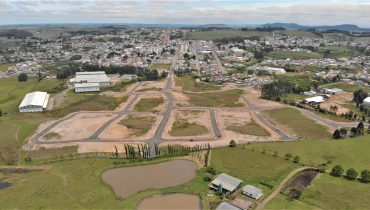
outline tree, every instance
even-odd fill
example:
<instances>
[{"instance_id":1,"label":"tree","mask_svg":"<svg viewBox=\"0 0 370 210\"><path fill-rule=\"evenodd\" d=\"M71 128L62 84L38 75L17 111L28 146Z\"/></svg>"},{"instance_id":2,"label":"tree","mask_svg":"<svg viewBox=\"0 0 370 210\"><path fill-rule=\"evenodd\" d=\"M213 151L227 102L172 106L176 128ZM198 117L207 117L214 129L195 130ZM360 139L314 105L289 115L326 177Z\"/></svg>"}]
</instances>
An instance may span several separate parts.
<instances>
[{"instance_id":1,"label":"tree","mask_svg":"<svg viewBox=\"0 0 370 210\"><path fill-rule=\"evenodd\" d=\"M288 153L285 154L285 159L288 160L292 157L292 154Z\"/></svg>"},{"instance_id":2,"label":"tree","mask_svg":"<svg viewBox=\"0 0 370 210\"><path fill-rule=\"evenodd\" d=\"M360 103L360 104L363 103L363 100L368 97L368 93L364 91L361 89L357 90L354 93L353 102Z\"/></svg>"},{"instance_id":3,"label":"tree","mask_svg":"<svg viewBox=\"0 0 370 210\"><path fill-rule=\"evenodd\" d=\"M365 182L367 182L365 183L370 182L370 171L368 170L363 170L361 173L361 181Z\"/></svg>"},{"instance_id":4,"label":"tree","mask_svg":"<svg viewBox=\"0 0 370 210\"><path fill-rule=\"evenodd\" d=\"M229 146L232 147L236 147L236 143L233 139L232 141L231 139L230 144Z\"/></svg>"},{"instance_id":5,"label":"tree","mask_svg":"<svg viewBox=\"0 0 370 210\"><path fill-rule=\"evenodd\" d=\"M295 156L293 162L295 163L299 163L300 159L300 157L299 156Z\"/></svg>"},{"instance_id":6,"label":"tree","mask_svg":"<svg viewBox=\"0 0 370 210\"><path fill-rule=\"evenodd\" d=\"M341 165L335 165L332 170L331 174L334 176L342 176L342 175L344 171Z\"/></svg>"},{"instance_id":7,"label":"tree","mask_svg":"<svg viewBox=\"0 0 370 210\"><path fill-rule=\"evenodd\" d=\"M347 170L346 173L346 178L350 180L354 180L356 179L358 174L355 170L356 169L351 168Z\"/></svg>"},{"instance_id":8,"label":"tree","mask_svg":"<svg viewBox=\"0 0 370 210\"><path fill-rule=\"evenodd\" d=\"M357 127L358 134L361 134L359 133L363 132L364 128L364 126L363 122L360 122Z\"/></svg>"},{"instance_id":9,"label":"tree","mask_svg":"<svg viewBox=\"0 0 370 210\"><path fill-rule=\"evenodd\" d=\"M340 131L341 138L343 138L347 137L348 133L346 129L344 128L342 128L338 131Z\"/></svg>"},{"instance_id":10,"label":"tree","mask_svg":"<svg viewBox=\"0 0 370 210\"><path fill-rule=\"evenodd\" d=\"M336 139L340 139L341 137L340 131L337 129L336 129L333 134L333 138Z\"/></svg>"},{"instance_id":11,"label":"tree","mask_svg":"<svg viewBox=\"0 0 370 210\"><path fill-rule=\"evenodd\" d=\"M21 73L20 75L19 73L18 80L20 82L26 82L28 79L28 75L25 73Z\"/></svg>"}]
</instances>

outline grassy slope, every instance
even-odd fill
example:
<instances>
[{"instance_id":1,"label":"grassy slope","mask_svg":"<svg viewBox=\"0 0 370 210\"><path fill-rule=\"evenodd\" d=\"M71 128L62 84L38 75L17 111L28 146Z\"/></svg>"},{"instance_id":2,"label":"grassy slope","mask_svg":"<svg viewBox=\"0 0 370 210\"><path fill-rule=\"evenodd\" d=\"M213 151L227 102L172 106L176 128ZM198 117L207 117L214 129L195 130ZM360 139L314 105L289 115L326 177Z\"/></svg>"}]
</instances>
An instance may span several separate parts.
<instances>
[{"instance_id":1,"label":"grassy slope","mask_svg":"<svg viewBox=\"0 0 370 210\"><path fill-rule=\"evenodd\" d=\"M357 56L361 55L361 53L353 49L351 49L347 47L328 46L327 46L325 47L320 47L318 48L318 52L322 54L327 50L330 50L330 55L329 53L328 57L333 58L346 58L350 57Z\"/></svg>"},{"instance_id":2,"label":"grassy slope","mask_svg":"<svg viewBox=\"0 0 370 210\"><path fill-rule=\"evenodd\" d=\"M3 72L7 71L8 67L14 66L16 64L12 63L7 63L9 64L0 64L0 71Z\"/></svg>"},{"instance_id":3,"label":"grassy slope","mask_svg":"<svg viewBox=\"0 0 370 210\"><path fill-rule=\"evenodd\" d=\"M284 59L288 58L293 59L304 59L319 58L323 58L323 56L319 54L308 53L300 52L282 51L273 51L268 54L268 57L270 57L273 59Z\"/></svg>"},{"instance_id":4,"label":"grassy slope","mask_svg":"<svg viewBox=\"0 0 370 210\"><path fill-rule=\"evenodd\" d=\"M236 89L235 90L231 90L218 92L211 93L195 94L188 94L188 95L190 99L190 103L198 106L209 107L214 107L212 106L221 107L239 107L243 106L243 104L238 102L241 95L244 91Z\"/></svg>"},{"instance_id":5,"label":"grassy slope","mask_svg":"<svg viewBox=\"0 0 370 210\"><path fill-rule=\"evenodd\" d=\"M151 111L158 106L164 103L164 99L162 97L160 98L144 98L142 99L135 105L134 110L140 112L147 112Z\"/></svg>"},{"instance_id":6,"label":"grassy slope","mask_svg":"<svg viewBox=\"0 0 370 210\"><path fill-rule=\"evenodd\" d=\"M300 199L305 202L325 209L368 209L370 204L369 198L369 184L365 184L358 181L350 181L343 178L333 177L328 174L322 174L319 179L314 180L309 188L304 191L302 196Z\"/></svg>"},{"instance_id":7,"label":"grassy slope","mask_svg":"<svg viewBox=\"0 0 370 210\"><path fill-rule=\"evenodd\" d=\"M15 162L17 162L18 158L18 152L17 148L19 147L19 143L16 137L16 133L19 128L17 125L5 123L1 123L4 121L0 121L0 164L2 163L6 163L13 160Z\"/></svg>"},{"instance_id":8,"label":"grassy slope","mask_svg":"<svg viewBox=\"0 0 370 210\"><path fill-rule=\"evenodd\" d=\"M342 140L311 140L288 142L282 142L264 143L251 145L247 145L246 148L252 149L254 146L256 150L261 152L265 148L267 153L273 154L274 151L278 151L281 156L285 155L286 153L290 153L294 156L299 155L302 163L316 166L330 160L333 162L328 167L329 171L335 164L340 164L346 170L351 167L352 167L359 172L365 169L370 169L368 162L370 155L367 148L370 146L369 135L353 138L349 138Z\"/></svg>"},{"instance_id":9,"label":"grassy slope","mask_svg":"<svg viewBox=\"0 0 370 210\"><path fill-rule=\"evenodd\" d=\"M293 132L297 135L301 137L316 138L330 138L332 135L324 125L318 124L313 120L306 117L299 111L295 109L291 108L282 108L278 109L264 110L262 112L265 116L276 124L281 124L289 128Z\"/></svg>"},{"instance_id":10,"label":"grassy slope","mask_svg":"<svg viewBox=\"0 0 370 210\"><path fill-rule=\"evenodd\" d=\"M354 85L353 85L339 82L337 83L333 83L321 86L321 88L338 88L343 90L347 92L352 92L352 93L357 90L362 88L360 87L358 87ZM364 87L363 89L365 89Z\"/></svg>"},{"instance_id":11,"label":"grassy slope","mask_svg":"<svg viewBox=\"0 0 370 210\"><path fill-rule=\"evenodd\" d=\"M186 35L186 39L205 40L212 40L217 39L234 37L238 36L245 37L260 36L264 38L265 37L269 35L269 32L265 32L247 31L241 31L235 30L237 31L211 31L197 32L193 32L189 33Z\"/></svg>"}]
</instances>

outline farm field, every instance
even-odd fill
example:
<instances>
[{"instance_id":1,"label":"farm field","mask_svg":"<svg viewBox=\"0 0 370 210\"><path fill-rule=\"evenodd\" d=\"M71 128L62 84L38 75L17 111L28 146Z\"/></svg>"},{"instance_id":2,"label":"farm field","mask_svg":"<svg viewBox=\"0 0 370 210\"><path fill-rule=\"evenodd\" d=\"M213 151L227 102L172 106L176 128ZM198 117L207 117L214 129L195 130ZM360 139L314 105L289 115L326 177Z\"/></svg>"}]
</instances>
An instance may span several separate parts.
<instances>
[{"instance_id":1,"label":"farm field","mask_svg":"<svg viewBox=\"0 0 370 210\"><path fill-rule=\"evenodd\" d=\"M367 209L370 203L368 199L369 193L369 184L358 182L360 181L351 181L341 177L334 177L327 174L321 174L320 178L313 180L312 185L305 190L301 196L300 200L309 204L317 206L324 209ZM358 171L359 173L362 171Z\"/></svg>"},{"instance_id":2,"label":"farm field","mask_svg":"<svg viewBox=\"0 0 370 210\"><path fill-rule=\"evenodd\" d=\"M344 90L344 91L352 93L359 89L361 89L361 87L358 87L354 85L344 83L340 82L336 83L333 83L321 86L321 88L338 88ZM363 89L365 89L364 87Z\"/></svg>"},{"instance_id":3,"label":"farm field","mask_svg":"<svg viewBox=\"0 0 370 210\"><path fill-rule=\"evenodd\" d=\"M18 112L18 107L26 94L35 91L44 91L49 93L52 92L58 92L59 86L61 85L60 81L56 80L48 80L50 81L43 80L38 84L36 86L37 78L29 78L27 82L18 82L18 78L7 78L0 80L0 92L1 90L0 99L0 108L3 113L9 113Z\"/></svg>"},{"instance_id":4,"label":"farm field","mask_svg":"<svg viewBox=\"0 0 370 210\"><path fill-rule=\"evenodd\" d=\"M278 60L281 59L286 59L288 58L296 60L299 59L315 59L322 58L324 57L320 54L308 53L301 52L283 51L273 51L266 55L272 59Z\"/></svg>"},{"instance_id":5,"label":"farm field","mask_svg":"<svg viewBox=\"0 0 370 210\"><path fill-rule=\"evenodd\" d=\"M262 40L263 39L271 33L267 32L249 31L231 30L229 31L215 31L195 32L191 32L186 34L186 39L189 40L212 40L217 39L234 37L238 36L245 37L260 36Z\"/></svg>"},{"instance_id":6,"label":"farm field","mask_svg":"<svg viewBox=\"0 0 370 210\"><path fill-rule=\"evenodd\" d=\"M274 125L278 124L281 130L286 130L295 135L299 137L316 138L331 138L332 134L328 130L328 128L320 124L317 124L315 121L304 116L300 111L293 108L281 108L277 109L265 110L261 111L266 118L273 122Z\"/></svg>"},{"instance_id":7,"label":"farm field","mask_svg":"<svg viewBox=\"0 0 370 210\"><path fill-rule=\"evenodd\" d=\"M192 104L196 106L205 107L240 107L244 106L244 104L239 102L240 97L243 93L243 91L238 89L233 90L223 91L211 93L193 94L187 94L190 100L188 101Z\"/></svg>"},{"instance_id":8,"label":"farm field","mask_svg":"<svg viewBox=\"0 0 370 210\"><path fill-rule=\"evenodd\" d=\"M370 146L368 139L370 137L367 135L357 137L338 140L309 140L289 142L276 142L256 144L246 145L246 148L250 149L255 148L256 151L261 152L265 149L267 154L268 153L272 155L276 150L282 157L287 153L291 153L293 157L297 155L300 156L300 163L308 165L317 166L320 164L331 162L326 169L330 170L335 165L340 164L346 170L352 167L359 172L366 169L370 170L368 163L370 156L366 149Z\"/></svg>"},{"instance_id":9,"label":"farm field","mask_svg":"<svg viewBox=\"0 0 370 210\"><path fill-rule=\"evenodd\" d=\"M220 90L220 86L217 86L213 84L201 82L197 82L193 79L189 77L175 77L175 82L176 86L181 86L183 91L198 92L211 91L216 90Z\"/></svg>"},{"instance_id":10,"label":"farm field","mask_svg":"<svg viewBox=\"0 0 370 210\"><path fill-rule=\"evenodd\" d=\"M164 69L169 70L171 66L170 64L165 64L155 63L157 64L152 64L150 67L150 69L158 69L156 70L160 69Z\"/></svg>"}]
</instances>

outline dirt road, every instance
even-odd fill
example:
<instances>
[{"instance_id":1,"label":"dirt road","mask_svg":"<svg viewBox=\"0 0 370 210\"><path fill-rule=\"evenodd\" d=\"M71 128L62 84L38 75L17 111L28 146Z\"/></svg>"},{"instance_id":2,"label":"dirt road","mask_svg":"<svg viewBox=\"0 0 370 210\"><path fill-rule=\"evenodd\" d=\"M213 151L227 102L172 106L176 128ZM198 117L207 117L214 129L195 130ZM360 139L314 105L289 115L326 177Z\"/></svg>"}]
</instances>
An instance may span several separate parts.
<instances>
[{"instance_id":1,"label":"dirt road","mask_svg":"<svg viewBox=\"0 0 370 210\"><path fill-rule=\"evenodd\" d=\"M296 174L304 170L313 167L301 167L303 168L299 168L291 172L279 185L270 195L259 204L258 205L255 210L260 210L264 209L265 205L278 194L281 190L281 189L290 178Z\"/></svg>"}]
</instances>

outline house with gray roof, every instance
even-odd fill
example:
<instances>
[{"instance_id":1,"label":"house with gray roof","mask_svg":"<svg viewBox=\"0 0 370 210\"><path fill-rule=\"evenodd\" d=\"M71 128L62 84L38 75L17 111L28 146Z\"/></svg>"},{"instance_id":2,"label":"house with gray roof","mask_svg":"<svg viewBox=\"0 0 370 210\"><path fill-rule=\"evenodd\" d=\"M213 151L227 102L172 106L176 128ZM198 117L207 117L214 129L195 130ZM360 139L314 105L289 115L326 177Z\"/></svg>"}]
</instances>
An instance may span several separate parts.
<instances>
[{"instance_id":1,"label":"house with gray roof","mask_svg":"<svg viewBox=\"0 0 370 210\"><path fill-rule=\"evenodd\" d=\"M223 173L219 175L211 182L210 188L217 191L218 190L221 185L222 187L222 192L225 193L231 194L242 187L243 181L234 177L231 176L224 173Z\"/></svg>"},{"instance_id":2,"label":"house with gray roof","mask_svg":"<svg viewBox=\"0 0 370 210\"><path fill-rule=\"evenodd\" d=\"M243 187L242 192L243 194L256 200L257 200L262 196L263 196L262 190L258 188L251 185L247 185Z\"/></svg>"}]
</instances>

